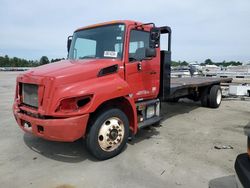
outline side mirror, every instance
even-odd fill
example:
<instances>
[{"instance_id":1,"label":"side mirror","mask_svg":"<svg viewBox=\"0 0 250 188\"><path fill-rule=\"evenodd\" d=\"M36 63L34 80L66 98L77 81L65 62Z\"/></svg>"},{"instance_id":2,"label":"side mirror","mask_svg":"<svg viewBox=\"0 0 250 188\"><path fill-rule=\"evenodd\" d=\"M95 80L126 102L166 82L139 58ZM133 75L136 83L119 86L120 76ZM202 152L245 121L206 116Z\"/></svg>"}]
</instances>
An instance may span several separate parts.
<instances>
[{"instance_id":1,"label":"side mirror","mask_svg":"<svg viewBox=\"0 0 250 188\"><path fill-rule=\"evenodd\" d=\"M150 48L158 48L160 45L160 35L161 33L160 28L154 27L152 29L151 27L150 34L150 40L149 45L150 43Z\"/></svg>"},{"instance_id":2,"label":"side mirror","mask_svg":"<svg viewBox=\"0 0 250 188\"><path fill-rule=\"evenodd\" d=\"M145 53L146 58L149 58L156 57L156 49L154 48L146 48Z\"/></svg>"},{"instance_id":3,"label":"side mirror","mask_svg":"<svg viewBox=\"0 0 250 188\"><path fill-rule=\"evenodd\" d=\"M69 36L67 42L67 50L69 54L69 52L72 40L72 36Z\"/></svg>"}]
</instances>

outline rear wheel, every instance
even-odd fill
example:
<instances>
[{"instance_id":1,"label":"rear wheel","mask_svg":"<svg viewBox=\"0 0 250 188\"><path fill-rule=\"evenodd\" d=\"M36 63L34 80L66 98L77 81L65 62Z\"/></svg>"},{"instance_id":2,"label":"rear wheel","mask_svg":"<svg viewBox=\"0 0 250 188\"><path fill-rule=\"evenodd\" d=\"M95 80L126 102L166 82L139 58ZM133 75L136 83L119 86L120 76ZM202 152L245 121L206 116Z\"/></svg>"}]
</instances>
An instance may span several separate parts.
<instances>
[{"instance_id":1,"label":"rear wheel","mask_svg":"<svg viewBox=\"0 0 250 188\"><path fill-rule=\"evenodd\" d=\"M86 140L87 147L92 154L98 159L100 160L104 160L110 158L111 158L119 154L125 146L128 139L129 131L129 122L127 117L121 110L117 109L112 109L108 110L104 110L97 114L94 121L93 122L90 126L91 126L88 134Z\"/></svg>"},{"instance_id":2,"label":"rear wheel","mask_svg":"<svg viewBox=\"0 0 250 188\"><path fill-rule=\"evenodd\" d=\"M220 106L222 99L222 93L221 89L219 85L215 85L211 87L209 97L209 106L212 108L218 108Z\"/></svg>"}]
</instances>

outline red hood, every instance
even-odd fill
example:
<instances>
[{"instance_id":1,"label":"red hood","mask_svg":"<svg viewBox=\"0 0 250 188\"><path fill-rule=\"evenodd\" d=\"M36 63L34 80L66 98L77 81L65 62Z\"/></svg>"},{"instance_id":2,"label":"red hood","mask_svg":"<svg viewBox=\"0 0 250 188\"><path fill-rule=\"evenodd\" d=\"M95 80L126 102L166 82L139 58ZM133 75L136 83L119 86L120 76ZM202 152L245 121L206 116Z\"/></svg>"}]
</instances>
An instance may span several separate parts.
<instances>
[{"instance_id":1,"label":"red hood","mask_svg":"<svg viewBox=\"0 0 250 188\"><path fill-rule=\"evenodd\" d=\"M97 75L101 69L109 66L117 64L120 65L122 61L111 59L93 59L91 60L88 59L84 60L64 60L54 63L52 63L37 67L30 70L25 73L25 75L30 76L34 76L51 77L55 78L57 81L60 80L64 80L63 84L64 83L74 82L86 80L97 77Z\"/></svg>"}]
</instances>

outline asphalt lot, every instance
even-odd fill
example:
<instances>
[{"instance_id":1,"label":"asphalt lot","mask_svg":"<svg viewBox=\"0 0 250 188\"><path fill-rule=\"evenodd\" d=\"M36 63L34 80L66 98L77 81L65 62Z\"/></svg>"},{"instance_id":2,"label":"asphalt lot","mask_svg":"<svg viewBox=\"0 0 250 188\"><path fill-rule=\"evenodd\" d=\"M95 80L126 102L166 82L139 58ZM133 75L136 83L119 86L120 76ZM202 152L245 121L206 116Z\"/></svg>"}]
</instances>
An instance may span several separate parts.
<instances>
[{"instance_id":1,"label":"asphalt lot","mask_svg":"<svg viewBox=\"0 0 250 188\"><path fill-rule=\"evenodd\" d=\"M219 109L210 109L200 107L198 103L183 101L176 103L163 104L164 120L158 127L151 127L141 131L134 140L128 143L124 151L118 156L112 159L105 161L97 161L87 152L85 147L81 140L71 143L63 143L46 141L23 132L17 125L11 111L14 93L16 72L0 72L0 187L11 188L27 188L31 187L42 188L79 188L86 187L91 188L100 187L104 188L121 187L174 187L198 188L207 187L210 180L234 174L234 161L238 153L246 152L246 137L243 133L243 127L250 123L250 101L223 101ZM235 149L230 149L220 150L214 149L214 145L231 145Z\"/></svg>"}]
</instances>

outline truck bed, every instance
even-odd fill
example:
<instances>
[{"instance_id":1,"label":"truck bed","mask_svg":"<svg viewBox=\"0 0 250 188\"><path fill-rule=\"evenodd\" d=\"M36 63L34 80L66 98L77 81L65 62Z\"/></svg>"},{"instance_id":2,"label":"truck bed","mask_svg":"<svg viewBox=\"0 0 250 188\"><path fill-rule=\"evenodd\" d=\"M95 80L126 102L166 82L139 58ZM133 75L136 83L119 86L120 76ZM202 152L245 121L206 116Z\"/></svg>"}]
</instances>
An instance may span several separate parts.
<instances>
[{"instance_id":1,"label":"truck bed","mask_svg":"<svg viewBox=\"0 0 250 188\"><path fill-rule=\"evenodd\" d=\"M171 78L170 85L170 96L175 97L179 96L177 97L186 96L190 89L198 88L207 86L212 85L223 83L228 83L232 82L232 78L220 78L202 77L189 77L185 78Z\"/></svg>"}]
</instances>

